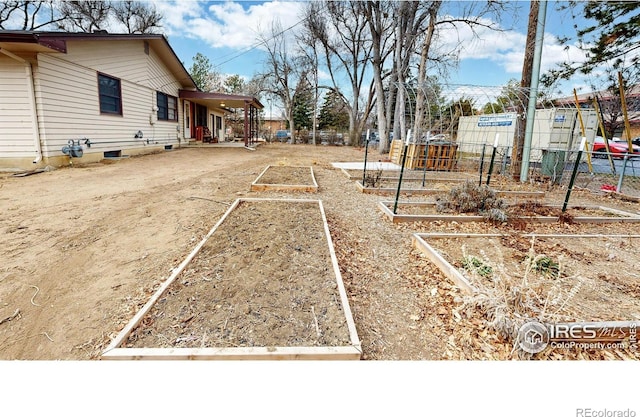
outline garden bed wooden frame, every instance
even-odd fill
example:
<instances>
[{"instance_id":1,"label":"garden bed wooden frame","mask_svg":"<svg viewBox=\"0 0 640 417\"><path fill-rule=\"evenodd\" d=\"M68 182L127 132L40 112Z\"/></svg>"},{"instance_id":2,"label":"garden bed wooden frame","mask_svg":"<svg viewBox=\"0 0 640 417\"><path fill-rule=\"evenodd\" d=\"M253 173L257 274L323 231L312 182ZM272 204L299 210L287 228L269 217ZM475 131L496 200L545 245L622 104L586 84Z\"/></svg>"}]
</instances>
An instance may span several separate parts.
<instances>
[{"instance_id":1,"label":"garden bed wooden frame","mask_svg":"<svg viewBox=\"0 0 640 417\"><path fill-rule=\"evenodd\" d=\"M442 174L450 174L453 172L447 171L429 171L429 173L426 177L425 182L449 182L453 183L460 182L464 182L473 178L471 177L466 178L458 177L443 177ZM423 180L423 175L422 171L413 171L421 175L417 176L405 172L403 176L403 181L419 182ZM352 180L362 180L362 169L358 175L348 172L356 170L348 170L344 168L340 168L341 172L348 178ZM380 177L380 180L397 181L399 177L399 174L395 176L384 176ZM378 170L368 168L367 173L375 172ZM389 171L384 171L382 172L400 172L399 170ZM437 174L442 176L438 177L433 177Z\"/></svg>"},{"instance_id":2,"label":"garden bed wooden frame","mask_svg":"<svg viewBox=\"0 0 640 417\"><path fill-rule=\"evenodd\" d=\"M282 167L290 168L309 169L310 177L312 181L312 185L298 184L274 184L260 183L261 180L270 169L277 169L281 166L275 165L268 165L250 186L250 191L278 191L301 192L309 192L314 193L318 191L318 185L315 178L312 166L282 166Z\"/></svg>"},{"instance_id":3,"label":"garden bed wooden frame","mask_svg":"<svg viewBox=\"0 0 640 417\"><path fill-rule=\"evenodd\" d=\"M425 222L438 221L475 222L487 220L483 215L460 215L444 213L440 214L424 215L394 214L391 208L395 203L392 201L380 201L378 204L380 209L385 215L390 220L394 223L407 222L414 222L427 221ZM572 218L573 223L612 223L625 222L636 223L640 222L640 215L602 206L577 206L600 210L613 214L619 217L595 217L585 216ZM518 216L510 218L533 223L554 223L559 221L559 216ZM435 206L436 202L408 202L398 202L398 207L405 206Z\"/></svg>"},{"instance_id":4,"label":"garden bed wooden frame","mask_svg":"<svg viewBox=\"0 0 640 417\"><path fill-rule=\"evenodd\" d=\"M186 258L174 269L169 277L159 288L103 352L100 358L114 360L138 360L142 359L155 360L288 360L294 359L309 360L359 360L362 354L361 343L358 337L331 237L323 205L321 200L299 199L272 199L240 198L235 201L221 218ZM219 227L241 202L268 201L285 201L292 204L301 203L307 204L316 202L321 213L332 265L340 298L340 304L343 310L349 334L350 344L343 346L333 346L293 347L287 346L212 348L124 348L120 347L149 311L198 253Z\"/></svg>"},{"instance_id":5,"label":"garden bed wooden frame","mask_svg":"<svg viewBox=\"0 0 640 417\"><path fill-rule=\"evenodd\" d=\"M430 262L437 266L440 271L460 289L467 295L475 294L478 290L467 279L432 246L427 241L427 239L452 238L484 238L508 236L509 235L496 234L434 233L414 233L412 236L412 246L426 256ZM602 321L598 322L581 322L582 325L589 325L600 335L612 335L611 331L620 331L617 337L610 337L602 336L588 340L591 342L602 341L613 342L621 340L630 335L632 329L637 328L640 324L639 322L629 321ZM640 235L629 234L621 235L593 234L539 234L531 233L521 235L525 237L581 239L592 238L600 239L605 238L633 238L640 239Z\"/></svg>"},{"instance_id":6,"label":"garden bed wooden frame","mask_svg":"<svg viewBox=\"0 0 640 417\"><path fill-rule=\"evenodd\" d=\"M496 190L496 195L499 197L511 197L532 199L537 198L544 198L546 194L544 191L520 191ZM365 187L361 179L355 182L359 191L366 194L395 195L397 192L397 186L387 188ZM446 189L414 188L400 188L400 194L425 195L444 194L450 191ZM451 182L450 180L442 181L439 182ZM468 180L462 180L461 183ZM405 180L403 177L403 183Z\"/></svg>"}]
</instances>

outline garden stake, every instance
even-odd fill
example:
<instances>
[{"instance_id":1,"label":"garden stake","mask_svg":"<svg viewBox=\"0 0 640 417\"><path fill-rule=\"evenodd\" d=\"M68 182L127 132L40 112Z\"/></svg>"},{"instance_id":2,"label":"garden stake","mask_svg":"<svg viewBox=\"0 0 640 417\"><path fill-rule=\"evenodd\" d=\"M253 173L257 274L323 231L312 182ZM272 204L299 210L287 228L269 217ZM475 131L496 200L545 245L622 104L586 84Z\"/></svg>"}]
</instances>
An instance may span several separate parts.
<instances>
[{"instance_id":1,"label":"garden stake","mask_svg":"<svg viewBox=\"0 0 640 417\"><path fill-rule=\"evenodd\" d=\"M369 134L369 130L368 128L365 143L365 154L363 172L363 179L362 181L363 187L366 187L366 183L365 182L366 178L366 174L367 156L368 152Z\"/></svg>"},{"instance_id":2,"label":"garden stake","mask_svg":"<svg viewBox=\"0 0 640 417\"><path fill-rule=\"evenodd\" d=\"M480 164L479 181L479 186L483 185L482 184L482 177L484 160L485 152L485 144L483 144L481 158Z\"/></svg>"},{"instance_id":3,"label":"garden stake","mask_svg":"<svg viewBox=\"0 0 640 417\"><path fill-rule=\"evenodd\" d=\"M407 138L403 148L403 152L401 166L397 190L396 195L393 212L394 215L397 214L397 209L401 186L406 159L408 146L410 142L411 129L409 129L407 133Z\"/></svg>"},{"instance_id":4,"label":"garden stake","mask_svg":"<svg viewBox=\"0 0 640 417\"><path fill-rule=\"evenodd\" d=\"M507 147L504 154L503 154L501 170L501 174L504 175L505 175L506 171L507 161L507 155L510 154L510 149L511 148Z\"/></svg>"},{"instance_id":5,"label":"garden stake","mask_svg":"<svg viewBox=\"0 0 640 417\"><path fill-rule=\"evenodd\" d=\"M569 185L563 206L562 210L563 214L566 210L571 192L574 184L583 150L585 146L586 141L586 137L583 137L580 146L576 160L574 164L573 170Z\"/></svg>"},{"instance_id":6,"label":"garden stake","mask_svg":"<svg viewBox=\"0 0 640 417\"><path fill-rule=\"evenodd\" d=\"M496 153L498 144L499 135L500 134L496 133L495 141L494 142L492 154L490 162L486 185L488 186L490 182L491 177Z\"/></svg>"},{"instance_id":7,"label":"garden stake","mask_svg":"<svg viewBox=\"0 0 640 417\"><path fill-rule=\"evenodd\" d=\"M428 145L430 134L430 130L429 132L428 130L425 142L424 154L425 152L424 163L423 176L422 183L422 187L425 188L426 176L428 161Z\"/></svg>"},{"instance_id":8,"label":"garden stake","mask_svg":"<svg viewBox=\"0 0 640 417\"><path fill-rule=\"evenodd\" d=\"M625 154L623 161L622 169L620 175L618 183L616 190L619 194L621 191L621 189L624 176L626 168L627 162L629 158L628 154Z\"/></svg>"}]
</instances>

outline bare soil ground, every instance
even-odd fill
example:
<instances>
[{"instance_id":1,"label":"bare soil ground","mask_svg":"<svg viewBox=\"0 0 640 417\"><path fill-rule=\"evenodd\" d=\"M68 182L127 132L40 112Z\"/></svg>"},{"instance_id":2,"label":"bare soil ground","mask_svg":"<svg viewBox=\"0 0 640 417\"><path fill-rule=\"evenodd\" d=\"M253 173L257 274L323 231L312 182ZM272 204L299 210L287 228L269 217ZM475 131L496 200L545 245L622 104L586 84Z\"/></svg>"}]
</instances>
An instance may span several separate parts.
<instances>
[{"instance_id":1,"label":"bare soil ground","mask_svg":"<svg viewBox=\"0 0 640 417\"><path fill-rule=\"evenodd\" d=\"M252 152L241 148L191 148L58 170L24 177L0 175L0 260L0 359L94 360L177 266L222 216L237 197L322 199L363 351L363 359L389 360L456 359L511 359L513 346L490 330L482 313L470 313L460 320L461 293L411 246L410 235L415 232L438 231L481 233L504 229L486 223L460 224L437 222L395 225L384 219L376 204L386 197L360 193L351 180L330 163L363 161L364 152L357 148L277 144L264 144ZM320 190L311 196L293 192L250 192L250 185L267 165L312 166ZM517 231L548 233L638 233L637 225L621 224L591 225L554 224L550 225L521 225ZM638 205L575 189L570 203L598 204L638 213ZM553 352L545 356L553 359L572 358L619 359L627 356L613 352ZM595 238L590 254L605 252L613 270L626 259L607 256L616 248L604 249ZM550 199L561 205L565 190L549 190ZM630 250L638 250L638 241L629 241ZM631 265L631 270L640 271L640 265ZM617 279L611 272L609 282Z\"/></svg>"}]
</instances>

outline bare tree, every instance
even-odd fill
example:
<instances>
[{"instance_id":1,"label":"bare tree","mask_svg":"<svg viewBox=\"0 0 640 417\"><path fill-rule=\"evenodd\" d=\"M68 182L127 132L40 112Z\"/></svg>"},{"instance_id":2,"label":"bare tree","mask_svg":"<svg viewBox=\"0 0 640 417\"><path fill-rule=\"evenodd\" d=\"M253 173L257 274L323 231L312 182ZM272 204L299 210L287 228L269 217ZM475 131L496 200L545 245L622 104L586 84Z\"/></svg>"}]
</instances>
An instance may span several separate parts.
<instances>
[{"instance_id":1,"label":"bare tree","mask_svg":"<svg viewBox=\"0 0 640 417\"><path fill-rule=\"evenodd\" d=\"M68 0L61 3L60 9L65 19L59 23L59 28L63 30L71 32L78 31L90 33L96 31L106 29L112 6L110 2L96 0L88 1L74 1Z\"/></svg>"},{"instance_id":2,"label":"bare tree","mask_svg":"<svg viewBox=\"0 0 640 417\"><path fill-rule=\"evenodd\" d=\"M385 153L388 149L388 124L393 121L392 129L395 138L401 137L407 129L405 120L406 88L415 88L414 117L412 121L416 136L420 136L424 121L427 103L426 98L431 85L428 81L427 71L437 69L440 74L444 69L455 65L461 44L449 51L434 48L440 29L451 27L455 29L462 25L469 27L476 33L476 27L486 27L497 31L497 25L483 18L490 13L496 14L505 7L506 2L493 1L481 2L450 2L436 1L406 2L394 0L368 2L365 14L368 21L372 43L372 66L378 107L377 112L378 131L381 138L378 151ZM393 52L392 59L387 59L388 50L383 45L391 39ZM457 7L456 12L439 14L446 7ZM410 74L414 65L417 72L416 79ZM414 85L409 87L410 80Z\"/></svg>"},{"instance_id":3,"label":"bare tree","mask_svg":"<svg viewBox=\"0 0 640 417\"><path fill-rule=\"evenodd\" d=\"M13 0L7 1L0 1L0 30L27 30L32 31L41 29L51 25L57 24L66 18L65 14L61 14L59 10L56 6L57 2L53 0L23 0L21 1Z\"/></svg>"},{"instance_id":4,"label":"bare tree","mask_svg":"<svg viewBox=\"0 0 640 417\"><path fill-rule=\"evenodd\" d=\"M507 3L498 1L454 3L458 8L454 16L452 13L443 13L446 15L438 17L444 3L438 0L426 3L425 11L428 16L425 34L420 40L422 44L420 51L420 61L417 68L418 76L418 89L416 93L416 99L414 124L415 134L420 138L423 125L424 109L426 102L426 92L424 86L427 79L427 71L430 65L437 66L441 69L446 68L452 63L457 63L457 58L459 54L459 48L463 45L459 42L451 51L433 51L432 45L438 36L438 30L447 27L457 30L462 26L471 30L475 37L479 37L478 29L482 28L497 31L502 30L494 19L486 19L487 15L499 19L501 14L508 9ZM466 110L456 107L457 112L464 115ZM460 98L459 103L466 102Z\"/></svg>"},{"instance_id":5,"label":"bare tree","mask_svg":"<svg viewBox=\"0 0 640 417\"><path fill-rule=\"evenodd\" d=\"M297 55L295 50L291 48L287 40L285 32L279 22L275 21L272 25L269 33L260 36L260 41L266 47L267 57L265 63L265 73L261 75L262 79L260 83L264 86L264 91L268 94L278 98L282 104L285 118L289 123L289 127L292 137L292 141L295 141L295 124L293 115L293 111L296 89L300 79L305 77L309 69L304 66L304 61Z\"/></svg>"},{"instance_id":6,"label":"bare tree","mask_svg":"<svg viewBox=\"0 0 640 417\"><path fill-rule=\"evenodd\" d=\"M385 76L383 70L385 61L392 51L391 47L392 43L388 42L392 24L390 9L390 3L386 1L367 1L364 11L364 15L367 21L371 38L372 54L373 81L376 98L376 107L379 142L379 152L383 153L388 151L389 126L386 110L391 104L386 105L384 82Z\"/></svg>"},{"instance_id":7,"label":"bare tree","mask_svg":"<svg viewBox=\"0 0 640 417\"><path fill-rule=\"evenodd\" d=\"M371 44L367 29L368 25L364 16L365 2L355 1L334 1L314 2L307 8L305 18L305 27L321 46L323 53L318 55L323 59L333 85L328 87L340 93L348 104L350 123L348 144L356 144L359 138L372 106L374 96L372 86L368 88L369 93L363 98L363 83L367 80L366 74L371 55ZM344 92L341 80L341 75L347 78L350 88L348 95Z\"/></svg>"},{"instance_id":8,"label":"bare tree","mask_svg":"<svg viewBox=\"0 0 640 417\"><path fill-rule=\"evenodd\" d=\"M126 29L128 33L152 33L161 27L160 23L163 17L157 10L153 3L145 3L138 1L125 0L114 3L112 7L114 16L118 22L122 23Z\"/></svg>"},{"instance_id":9,"label":"bare tree","mask_svg":"<svg viewBox=\"0 0 640 417\"><path fill-rule=\"evenodd\" d=\"M160 28L162 16L156 9L154 4L145 2L128 0L115 2L111 1L32 0L0 0L0 30L59 30L71 32L93 32L99 30L108 30L110 25L114 23L118 26L115 30L123 30L128 33L151 33Z\"/></svg>"},{"instance_id":10,"label":"bare tree","mask_svg":"<svg viewBox=\"0 0 640 417\"><path fill-rule=\"evenodd\" d=\"M422 43L420 55L420 61L418 67L418 88L416 92L416 103L414 120L415 132L416 137L420 138L422 135L422 130L424 115L424 109L426 105L427 96L426 91L427 69L427 64L431 45L435 34L437 18L437 14L442 2L440 1L433 1L429 6L427 10L428 16L428 22L425 39Z\"/></svg>"}]
</instances>

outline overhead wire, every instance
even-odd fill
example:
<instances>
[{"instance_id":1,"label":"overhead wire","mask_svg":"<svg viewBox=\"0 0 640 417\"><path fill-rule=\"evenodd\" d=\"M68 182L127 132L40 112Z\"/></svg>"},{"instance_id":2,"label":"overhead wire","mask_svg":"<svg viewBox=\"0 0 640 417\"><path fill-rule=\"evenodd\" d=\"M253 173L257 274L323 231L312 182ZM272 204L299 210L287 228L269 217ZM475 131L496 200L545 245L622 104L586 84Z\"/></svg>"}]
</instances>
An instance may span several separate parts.
<instances>
[{"instance_id":1,"label":"overhead wire","mask_svg":"<svg viewBox=\"0 0 640 417\"><path fill-rule=\"evenodd\" d=\"M229 59L223 61L217 64L212 64L215 69L242 56L254 50L263 45L265 45L270 41L297 27L308 19L308 17L304 17L297 22L290 26L284 29L277 33L273 34L270 38L261 40L243 50L236 53L224 55L217 59L223 59L227 56L232 55ZM326 9L326 5L323 4L322 7Z\"/></svg>"}]
</instances>

